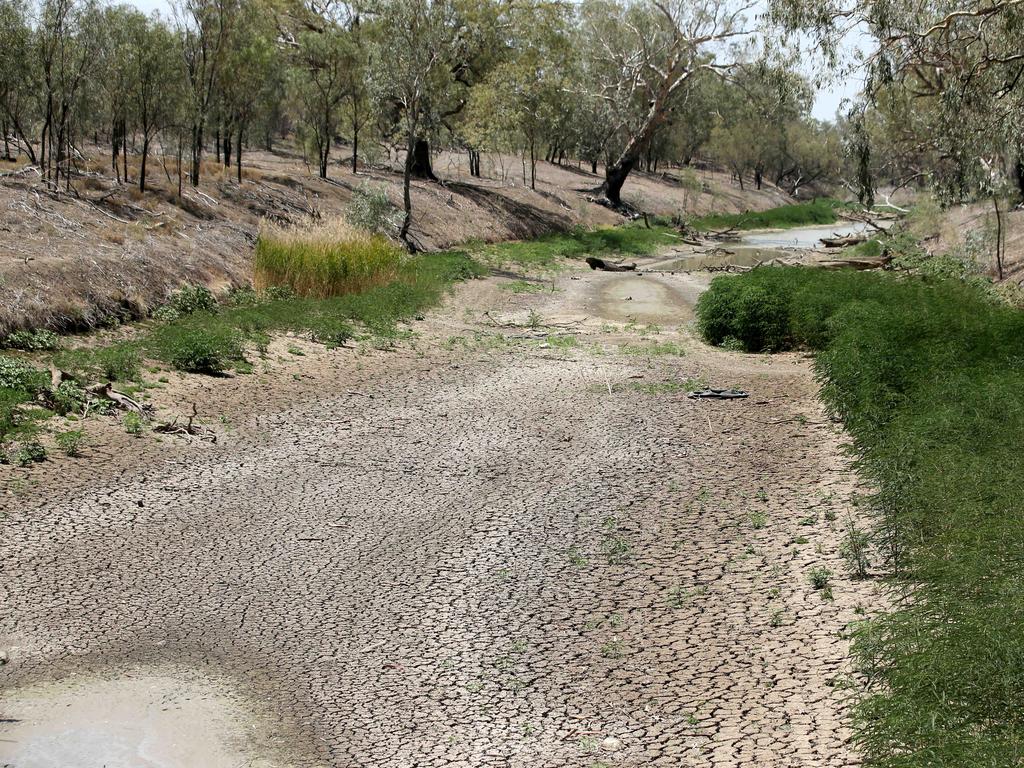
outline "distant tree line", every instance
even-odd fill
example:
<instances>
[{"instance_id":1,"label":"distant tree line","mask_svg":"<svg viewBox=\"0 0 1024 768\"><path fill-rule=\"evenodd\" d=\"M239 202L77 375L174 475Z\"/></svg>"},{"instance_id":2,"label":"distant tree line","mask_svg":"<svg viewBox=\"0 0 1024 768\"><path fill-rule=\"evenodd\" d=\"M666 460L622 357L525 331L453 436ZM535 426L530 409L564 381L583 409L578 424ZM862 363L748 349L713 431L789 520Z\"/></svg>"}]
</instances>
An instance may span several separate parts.
<instances>
[{"instance_id":1,"label":"distant tree line","mask_svg":"<svg viewBox=\"0 0 1024 768\"><path fill-rule=\"evenodd\" d=\"M178 0L169 16L147 16L129 5L104 5L94 0L0 0L0 126L4 159L26 156L53 189L69 188L87 141L108 146L111 172L143 190L155 154L169 180L198 186L207 160L233 169L240 183L246 148L271 149L283 136L296 139L312 169L326 179L334 162L373 159L383 144L404 154L405 216L400 234L406 239L411 218L410 178L434 178L431 147L443 146L468 153L470 172L480 176L482 152L519 155L523 183L535 187L537 162L576 162L605 172L599 191L615 206L622 206L621 190L631 172L706 158L732 169L741 184L770 181L792 191L841 174L838 129L809 118L811 87L788 66L754 62L744 45L753 31L746 3L643 0L585 0L577 4L545 0L516 4L492 0L372 0L348 3L331 0ZM335 158L342 140L350 147L350 157Z\"/></svg>"}]
</instances>

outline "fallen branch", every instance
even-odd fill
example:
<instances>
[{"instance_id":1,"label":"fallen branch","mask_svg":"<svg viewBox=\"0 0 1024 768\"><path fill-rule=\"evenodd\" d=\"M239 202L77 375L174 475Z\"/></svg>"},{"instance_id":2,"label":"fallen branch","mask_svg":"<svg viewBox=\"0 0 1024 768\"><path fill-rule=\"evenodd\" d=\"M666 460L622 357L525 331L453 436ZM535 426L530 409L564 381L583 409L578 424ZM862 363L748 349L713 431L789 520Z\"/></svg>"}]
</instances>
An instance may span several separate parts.
<instances>
[{"instance_id":1,"label":"fallen branch","mask_svg":"<svg viewBox=\"0 0 1024 768\"><path fill-rule=\"evenodd\" d=\"M153 431L157 433L193 437L216 443L217 439L216 433L211 429L194 422L198 415L197 406L193 402L192 411L185 424L178 423L178 416L173 421L154 426Z\"/></svg>"}]
</instances>

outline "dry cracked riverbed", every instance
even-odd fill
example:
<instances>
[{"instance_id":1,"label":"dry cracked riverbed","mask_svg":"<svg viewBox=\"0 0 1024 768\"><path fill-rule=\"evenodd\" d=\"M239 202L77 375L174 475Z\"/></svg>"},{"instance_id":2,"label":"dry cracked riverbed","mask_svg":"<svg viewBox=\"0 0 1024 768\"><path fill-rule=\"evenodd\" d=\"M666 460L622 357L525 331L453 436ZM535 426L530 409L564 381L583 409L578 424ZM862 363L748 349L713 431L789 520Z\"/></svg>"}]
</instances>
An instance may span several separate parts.
<instances>
[{"instance_id":1,"label":"dry cracked riverbed","mask_svg":"<svg viewBox=\"0 0 1024 768\"><path fill-rule=\"evenodd\" d=\"M704 348L688 329L699 277L571 272L556 278L554 292L511 294L498 277L464 286L397 351L308 351L304 357L271 356L260 375L225 381L181 381L164 394L166 409L198 395L224 417L217 446L146 437L32 470L5 495L0 544L0 648L6 655L0 711L0 764L25 768L284 766L855 766L844 721L849 623L876 600L870 584L850 580L839 552L856 482L842 453L843 434L820 412L809 362L797 355L749 356ZM684 395L697 381L749 390L746 401L694 402ZM831 570L833 600L811 586L808 573L818 566Z\"/></svg>"}]
</instances>

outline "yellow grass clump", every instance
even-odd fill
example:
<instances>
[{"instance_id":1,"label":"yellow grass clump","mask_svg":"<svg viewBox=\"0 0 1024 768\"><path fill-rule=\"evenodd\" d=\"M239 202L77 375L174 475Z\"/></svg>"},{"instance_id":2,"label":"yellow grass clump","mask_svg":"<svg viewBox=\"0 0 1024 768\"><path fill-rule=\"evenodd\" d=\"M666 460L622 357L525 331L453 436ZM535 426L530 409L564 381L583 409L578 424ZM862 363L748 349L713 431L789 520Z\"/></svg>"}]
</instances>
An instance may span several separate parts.
<instances>
[{"instance_id":1,"label":"yellow grass clump","mask_svg":"<svg viewBox=\"0 0 1024 768\"><path fill-rule=\"evenodd\" d=\"M260 291L275 286L287 286L299 296L322 298L360 292L397 280L402 269L404 254L398 247L385 238L356 229L340 218L310 226L289 228L266 223L261 230L255 253L255 288Z\"/></svg>"}]
</instances>

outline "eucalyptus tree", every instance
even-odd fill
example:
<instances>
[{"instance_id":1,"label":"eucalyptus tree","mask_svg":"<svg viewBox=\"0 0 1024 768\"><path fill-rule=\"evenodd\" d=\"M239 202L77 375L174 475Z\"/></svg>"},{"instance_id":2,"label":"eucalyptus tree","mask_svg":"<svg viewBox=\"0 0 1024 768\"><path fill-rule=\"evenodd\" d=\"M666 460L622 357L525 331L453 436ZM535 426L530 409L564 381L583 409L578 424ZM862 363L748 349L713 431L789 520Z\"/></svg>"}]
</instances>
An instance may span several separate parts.
<instances>
[{"instance_id":1,"label":"eucalyptus tree","mask_svg":"<svg viewBox=\"0 0 1024 768\"><path fill-rule=\"evenodd\" d=\"M131 18L127 46L128 100L130 116L141 137L140 164L138 183L140 191L146 191L147 175L147 163L152 143L158 132L171 124L180 116L185 95L183 66L179 55L178 42L173 31L160 19Z\"/></svg>"},{"instance_id":2,"label":"eucalyptus tree","mask_svg":"<svg viewBox=\"0 0 1024 768\"><path fill-rule=\"evenodd\" d=\"M722 73L732 68L732 61L720 61L715 54L729 42L748 37L753 27L749 16L756 4L743 0L711 0L695 3L690 0L644 0L622 3L611 0L586 0L580 7L580 38L585 59L581 89L588 90L607 103L614 130L622 135L621 150L607 167L601 191L614 206L622 205L621 190L631 171L636 167L649 143L672 111L674 99L679 90L701 72Z\"/></svg>"},{"instance_id":3,"label":"eucalyptus tree","mask_svg":"<svg viewBox=\"0 0 1024 768\"><path fill-rule=\"evenodd\" d=\"M184 66L190 141L191 164L190 181L193 186L199 185L208 118L217 98L234 19L238 16L238 0L178 0L174 8L177 39Z\"/></svg>"},{"instance_id":4,"label":"eucalyptus tree","mask_svg":"<svg viewBox=\"0 0 1024 768\"><path fill-rule=\"evenodd\" d=\"M41 72L34 48L34 34L31 21L31 8L26 0L0 0L0 129L3 133L4 158L13 159L23 151L34 165L37 161L35 147L34 125L39 117L39 107L38 94L41 89ZM13 154L9 138L12 131L15 139Z\"/></svg>"},{"instance_id":5,"label":"eucalyptus tree","mask_svg":"<svg viewBox=\"0 0 1024 768\"><path fill-rule=\"evenodd\" d=\"M382 113L394 113L397 133L406 150L403 171L403 202L404 216L398 235L410 250L416 250L409 235L412 218L411 183L418 142L424 142L432 130L442 123L446 115L445 105L455 91L463 86L460 82L469 55L473 49L475 31L454 0L383 0L373 9L376 25L374 65L369 74L371 89L377 107Z\"/></svg>"},{"instance_id":6,"label":"eucalyptus tree","mask_svg":"<svg viewBox=\"0 0 1024 768\"><path fill-rule=\"evenodd\" d=\"M1024 12L1023 0L915 0L898 3L882 0L770 0L771 17L791 30L808 36L815 49L824 53L827 65L838 63L844 39L851 29L860 30L871 40L870 51L862 56L867 75L866 99L860 106L861 116L852 123L862 129L872 120L864 115L865 110L881 109L880 118L895 120L885 131L919 156L930 155L928 167L912 169L907 179L927 174L947 200L988 193L1011 175L1015 175L1024 194L1024 134L1019 128L1024 120L1024 50L1021 46ZM854 143L864 152L870 151L871 142L866 135Z\"/></svg>"}]
</instances>

